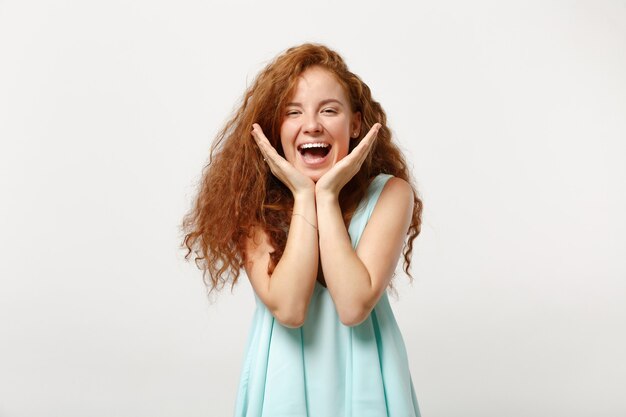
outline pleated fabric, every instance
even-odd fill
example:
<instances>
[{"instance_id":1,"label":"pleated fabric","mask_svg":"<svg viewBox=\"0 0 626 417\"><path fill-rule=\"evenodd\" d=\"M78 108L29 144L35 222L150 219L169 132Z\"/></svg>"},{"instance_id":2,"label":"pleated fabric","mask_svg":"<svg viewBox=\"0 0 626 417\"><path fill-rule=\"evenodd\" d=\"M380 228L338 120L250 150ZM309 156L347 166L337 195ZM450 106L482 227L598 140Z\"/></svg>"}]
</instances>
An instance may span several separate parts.
<instances>
[{"instance_id":1,"label":"pleated fabric","mask_svg":"<svg viewBox=\"0 0 626 417\"><path fill-rule=\"evenodd\" d=\"M241 417L421 417L412 381L404 342L385 291L367 319L357 326L346 326L341 323L328 290L317 281L305 322L299 329L283 327L255 294L256 308L251 325L244 357L234 415ZM349 229L352 245L356 247L384 186L391 175L379 174L371 183L350 224Z\"/></svg>"}]
</instances>

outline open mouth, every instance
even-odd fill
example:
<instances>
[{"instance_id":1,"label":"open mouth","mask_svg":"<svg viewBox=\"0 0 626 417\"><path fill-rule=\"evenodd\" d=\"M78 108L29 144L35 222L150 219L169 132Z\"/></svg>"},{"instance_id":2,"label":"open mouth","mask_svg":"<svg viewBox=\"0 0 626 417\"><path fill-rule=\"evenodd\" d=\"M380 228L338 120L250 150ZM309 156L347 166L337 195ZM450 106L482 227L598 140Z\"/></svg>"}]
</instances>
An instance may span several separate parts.
<instances>
[{"instance_id":1,"label":"open mouth","mask_svg":"<svg viewBox=\"0 0 626 417\"><path fill-rule=\"evenodd\" d=\"M302 144L297 148L302 157L303 161L308 164L318 164L324 161L328 155L330 151L332 146L330 144L321 142L315 143L308 143Z\"/></svg>"}]
</instances>

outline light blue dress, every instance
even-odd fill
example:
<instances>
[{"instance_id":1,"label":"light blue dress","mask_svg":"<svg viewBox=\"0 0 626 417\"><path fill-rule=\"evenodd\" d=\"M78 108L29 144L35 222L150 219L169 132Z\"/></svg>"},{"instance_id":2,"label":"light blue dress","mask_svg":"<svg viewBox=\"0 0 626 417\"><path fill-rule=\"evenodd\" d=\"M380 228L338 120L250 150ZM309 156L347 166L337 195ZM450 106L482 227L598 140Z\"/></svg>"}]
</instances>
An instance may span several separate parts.
<instances>
[{"instance_id":1,"label":"light blue dress","mask_svg":"<svg viewBox=\"0 0 626 417\"><path fill-rule=\"evenodd\" d=\"M247 342L235 408L234 417L419 417L420 413L412 381L404 342L385 291L367 319L357 326L349 327L341 323L328 290L317 281L305 322L300 328L288 328L281 325L256 295L256 308ZM350 224L349 231L353 248L356 247L381 192L390 175L380 173L371 183Z\"/></svg>"}]
</instances>

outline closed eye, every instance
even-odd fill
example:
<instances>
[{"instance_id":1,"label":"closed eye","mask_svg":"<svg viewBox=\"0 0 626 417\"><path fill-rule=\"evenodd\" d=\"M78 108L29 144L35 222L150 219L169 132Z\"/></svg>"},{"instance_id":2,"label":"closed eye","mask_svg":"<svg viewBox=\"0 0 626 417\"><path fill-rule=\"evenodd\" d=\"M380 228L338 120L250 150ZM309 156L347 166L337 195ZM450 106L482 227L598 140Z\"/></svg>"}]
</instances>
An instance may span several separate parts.
<instances>
[{"instance_id":1,"label":"closed eye","mask_svg":"<svg viewBox=\"0 0 626 417\"><path fill-rule=\"evenodd\" d=\"M335 113L336 115L337 111L333 109L328 108L330 109L324 109L323 112L326 113Z\"/></svg>"}]
</instances>

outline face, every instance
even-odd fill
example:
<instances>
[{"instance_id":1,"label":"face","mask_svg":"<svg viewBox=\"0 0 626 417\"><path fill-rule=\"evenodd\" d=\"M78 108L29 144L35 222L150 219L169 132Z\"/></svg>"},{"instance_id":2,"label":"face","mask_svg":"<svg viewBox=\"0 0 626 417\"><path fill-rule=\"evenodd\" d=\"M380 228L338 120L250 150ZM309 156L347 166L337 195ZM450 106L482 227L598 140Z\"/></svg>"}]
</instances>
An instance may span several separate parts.
<instances>
[{"instance_id":1,"label":"face","mask_svg":"<svg viewBox=\"0 0 626 417\"><path fill-rule=\"evenodd\" d=\"M347 95L342 86L330 72L320 67L311 67L300 75L293 96L289 99L284 111L280 132L281 143L287 160L298 170L316 181L336 163L348 154L351 138L357 138L360 131L361 116L359 112L352 113Z\"/></svg>"}]
</instances>

